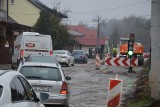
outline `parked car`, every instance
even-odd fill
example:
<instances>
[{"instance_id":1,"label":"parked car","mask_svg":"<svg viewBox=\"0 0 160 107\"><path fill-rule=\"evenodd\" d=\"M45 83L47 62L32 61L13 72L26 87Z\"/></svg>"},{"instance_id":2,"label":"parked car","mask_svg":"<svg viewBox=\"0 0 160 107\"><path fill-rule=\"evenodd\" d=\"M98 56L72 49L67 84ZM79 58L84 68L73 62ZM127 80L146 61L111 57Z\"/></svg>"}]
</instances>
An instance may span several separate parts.
<instances>
[{"instance_id":1,"label":"parked car","mask_svg":"<svg viewBox=\"0 0 160 107\"><path fill-rule=\"evenodd\" d=\"M88 62L88 58L87 55L86 55L84 50L74 50L73 49L72 54L75 58L75 62L80 62L87 63Z\"/></svg>"},{"instance_id":2,"label":"parked car","mask_svg":"<svg viewBox=\"0 0 160 107\"><path fill-rule=\"evenodd\" d=\"M69 79L70 81L71 77L67 76L65 76L63 71L61 67L57 66L57 64L50 63L34 62L26 62L21 66L19 67L18 72L22 73L28 80L32 86L38 96L40 92L44 92L49 94L49 97L47 101L42 102L43 104L48 105L63 105L65 107L69 107L70 87L69 89L68 82Z\"/></svg>"},{"instance_id":3,"label":"parked car","mask_svg":"<svg viewBox=\"0 0 160 107\"><path fill-rule=\"evenodd\" d=\"M24 76L16 71L10 70L0 70L0 107L45 107L40 101L37 97L34 91L31 86L28 82ZM43 97L42 99L44 99Z\"/></svg>"},{"instance_id":4,"label":"parked car","mask_svg":"<svg viewBox=\"0 0 160 107\"><path fill-rule=\"evenodd\" d=\"M67 66L72 66L70 65L74 66L75 61L74 63L74 56L67 50L54 50L53 52L53 56L57 57L59 58L57 58L60 64L65 64Z\"/></svg>"}]
</instances>

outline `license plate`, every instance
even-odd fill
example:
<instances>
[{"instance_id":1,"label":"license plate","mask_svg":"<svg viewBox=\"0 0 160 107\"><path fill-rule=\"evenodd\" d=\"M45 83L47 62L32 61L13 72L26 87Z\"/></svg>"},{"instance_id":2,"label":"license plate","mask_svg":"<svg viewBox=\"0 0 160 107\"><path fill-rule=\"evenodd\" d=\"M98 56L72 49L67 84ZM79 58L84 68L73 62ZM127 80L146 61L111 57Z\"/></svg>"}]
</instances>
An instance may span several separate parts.
<instances>
[{"instance_id":1,"label":"license plate","mask_svg":"<svg viewBox=\"0 0 160 107\"><path fill-rule=\"evenodd\" d=\"M44 91L49 92L50 88L50 87L37 86L32 86L35 91Z\"/></svg>"}]
</instances>

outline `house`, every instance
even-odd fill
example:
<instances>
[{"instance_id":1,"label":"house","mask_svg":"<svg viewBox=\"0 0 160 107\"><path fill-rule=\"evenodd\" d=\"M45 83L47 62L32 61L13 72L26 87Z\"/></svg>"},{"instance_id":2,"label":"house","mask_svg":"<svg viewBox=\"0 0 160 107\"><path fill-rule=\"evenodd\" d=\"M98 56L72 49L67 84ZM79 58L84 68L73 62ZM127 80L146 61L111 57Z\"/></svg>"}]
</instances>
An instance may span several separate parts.
<instances>
[{"instance_id":1,"label":"house","mask_svg":"<svg viewBox=\"0 0 160 107\"><path fill-rule=\"evenodd\" d=\"M68 30L68 32L69 32L71 36L70 35L70 39L66 47L64 48L70 51L71 52L75 49L81 49L81 44L78 43L77 39L79 38L83 38L83 36L86 36L84 34L77 32L73 30Z\"/></svg>"},{"instance_id":2,"label":"house","mask_svg":"<svg viewBox=\"0 0 160 107\"><path fill-rule=\"evenodd\" d=\"M91 54L93 52L98 51L96 50L97 38L97 31L95 29L91 29L83 25L70 25L69 27L68 25L68 30L72 30L77 32L80 33L84 34L86 36L84 36L80 38L79 37L77 38L76 39L80 46L78 49L84 50L88 53ZM106 40L105 38L100 38L99 41L99 46L101 47L99 47L101 54L104 50L104 48ZM77 49L76 47L75 49Z\"/></svg>"},{"instance_id":3,"label":"house","mask_svg":"<svg viewBox=\"0 0 160 107\"><path fill-rule=\"evenodd\" d=\"M8 8L9 6L9 16L17 22L17 23L29 26L35 26L33 25L37 22L37 18L38 19L40 15L40 11L45 9L49 11L51 11L58 15L59 17L63 18L67 18L67 16L61 13L56 11L55 9L51 9L42 3L41 1L37 0L10 0L9 4Z\"/></svg>"},{"instance_id":4,"label":"house","mask_svg":"<svg viewBox=\"0 0 160 107\"><path fill-rule=\"evenodd\" d=\"M23 31L32 31L30 30L34 28L25 25L19 24L13 19L8 15L8 4L12 1L6 0L0 0L0 57L1 61L0 59L0 64L6 64L11 63L13 50L14 45L14 41L15 35L16 35Z\"/></svg>"}]
</instances>

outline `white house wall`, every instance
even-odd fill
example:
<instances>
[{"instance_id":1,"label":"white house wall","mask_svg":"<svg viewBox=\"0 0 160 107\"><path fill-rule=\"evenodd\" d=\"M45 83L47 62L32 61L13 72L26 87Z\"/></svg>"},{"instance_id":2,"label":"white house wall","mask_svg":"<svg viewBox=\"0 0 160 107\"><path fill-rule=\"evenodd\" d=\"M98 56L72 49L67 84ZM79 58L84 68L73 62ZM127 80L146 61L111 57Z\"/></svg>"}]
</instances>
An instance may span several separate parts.
<instances>
[{"instance_id":1,"label":"white house wall","mask_svg":"<svg viewBox=\"0 0 160 107\"><path fill-rule=\"evenodd\" d=\"M86 51L84 52L88 52L90 47L91 48L94 50L95 50L95 46L82 46L81 49L84 50Z\"/></svg>"}]
</instances>

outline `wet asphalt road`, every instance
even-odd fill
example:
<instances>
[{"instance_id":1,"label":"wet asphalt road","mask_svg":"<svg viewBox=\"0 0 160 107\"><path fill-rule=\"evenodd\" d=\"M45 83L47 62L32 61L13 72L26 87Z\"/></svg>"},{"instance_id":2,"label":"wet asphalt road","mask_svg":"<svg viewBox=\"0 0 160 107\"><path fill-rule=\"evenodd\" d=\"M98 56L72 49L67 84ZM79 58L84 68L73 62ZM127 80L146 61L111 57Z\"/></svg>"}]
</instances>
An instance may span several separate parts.
<instances>
[{"instance_id":1,"label":"wet asphalt road","mask_svg":"<svg viewBox=\"0 0 160 107\"><path fill-rule=\"evenodd\" d=\"M90 59L87 64L77 63L76 62L75 66L69 67L61 67L63 68L66 75L71 76L72 80L70 81L69 81L71 92L70 103L70 107L106 107L107 98L108 90L109 79L111 78L115 78L115 75L118 74L119 79L122 79L123 81L123 87L122 96L121 107L123 107L123 100L126 98L124 97L126 93L130 93L134 91L134 87L135 85L134 83L137 79L138 74L139 76L139 71L143 68L139 67L137 67L133 69L137 72L135 73L130 73L126 72L129 70L125 67L107 67L102 65L100 66L100 70L95 70L95 61L91 59Z\"/></svg>"},{"instance_id":2,"label":"wet asphalt road","mask_svg":"<svg viewBox=\"0 0 160 107\"><path fill-rule=\"evenodd\" d=\"M89 59L87 64L80 63L76 63L75 66L68 67L62 66L62 67L64 70L65 75L70 76L71 76L72 80L69 81L70 91L71 94L70 99L70 107L106 107L108 91L109 78L115 78L115 75L118 74L118 78L123 80L123 88L121 102L121 107L125 107L123 105L125 101L125 95L134 91L134 87L135 85L134 83L137 79L139 75L142 68L140 67L133 68L136 73L130 73L126 72L129 70L125 67L107 67L103 65L100 66L100 70L95 70L95 60L93 59ZM10 69L10 67L9 65L5 66L2 66L1 64L0 69ZM58 106L48 106L51 107L60 107Z\"/></svg>"}]
</instances>

